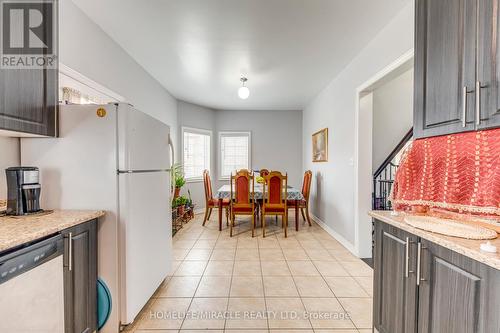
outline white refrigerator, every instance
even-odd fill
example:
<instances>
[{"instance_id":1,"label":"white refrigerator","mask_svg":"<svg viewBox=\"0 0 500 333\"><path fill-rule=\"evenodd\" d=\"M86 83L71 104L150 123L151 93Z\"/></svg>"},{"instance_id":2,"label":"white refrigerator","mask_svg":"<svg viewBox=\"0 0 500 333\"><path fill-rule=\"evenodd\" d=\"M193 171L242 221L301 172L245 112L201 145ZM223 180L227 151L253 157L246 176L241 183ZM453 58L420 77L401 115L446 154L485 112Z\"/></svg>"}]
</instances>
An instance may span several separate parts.
<instances>
[{"instance_id":1,"label":"white refrigerator","mask_svg":"<svg viewBox=\"0 0 500 333\"><path fill-rule=\"evenodd\" d=\"M45 209L101 209L106 211L105 217L100 220L98 228L98 274L109 287L113 300L112 311L108 321L101 331L117 333L121 324L130 324L170 271L172 233L171 229L170 164L172 151L170 145L169 126L127 104L102 105L64 105L59 108L59 138L21 138L21 157L22 165L38 166L40 170L41 194L41 206Z\"/></svg>"}]
</instances>

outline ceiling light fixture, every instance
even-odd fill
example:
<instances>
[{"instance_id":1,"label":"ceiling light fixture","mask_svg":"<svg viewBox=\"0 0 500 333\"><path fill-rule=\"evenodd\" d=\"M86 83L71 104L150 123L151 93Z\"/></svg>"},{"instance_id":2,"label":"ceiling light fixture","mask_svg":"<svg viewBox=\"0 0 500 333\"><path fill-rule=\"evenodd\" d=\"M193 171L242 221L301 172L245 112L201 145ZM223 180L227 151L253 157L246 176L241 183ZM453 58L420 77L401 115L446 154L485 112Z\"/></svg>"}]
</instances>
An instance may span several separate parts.
<instances>
[{"instance_id":1,"label":"ceiling light fixture","mask_svg":"<svg viewBox=\"0 0 500 333\"><path fill-rule=\"evenodd\" d=\"M242 86L238 89L238 94L239 98L243 99L247 99L249 96L250 92L248 88L248 87L245 86L246 81L248 81L249 80L245 77L241 77L240 80L242 82Z\"/></svg>"}]
</instances>

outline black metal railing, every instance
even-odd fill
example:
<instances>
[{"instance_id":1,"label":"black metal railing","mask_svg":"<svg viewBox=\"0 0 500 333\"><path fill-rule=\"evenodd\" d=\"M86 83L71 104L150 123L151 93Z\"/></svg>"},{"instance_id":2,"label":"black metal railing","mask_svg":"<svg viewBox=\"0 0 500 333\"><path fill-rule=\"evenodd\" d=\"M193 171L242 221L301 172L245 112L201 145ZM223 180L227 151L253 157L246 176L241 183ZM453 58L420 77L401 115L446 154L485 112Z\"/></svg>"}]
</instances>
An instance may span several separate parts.
<instances>
[{"instance_id":1,"label":"black metal railing","mask_svg":"<svg viewBox=\"0 0 500 333\"><path fill-rule=\"evenodd\" d=\"M413 136L413 129L412 127L387 157L373 175L372 205L372 209L377 210L391 210L392 208L389 198L394 180L395 174L399 165L395 164L395 158Z\"/></svg>"}]
</instances>

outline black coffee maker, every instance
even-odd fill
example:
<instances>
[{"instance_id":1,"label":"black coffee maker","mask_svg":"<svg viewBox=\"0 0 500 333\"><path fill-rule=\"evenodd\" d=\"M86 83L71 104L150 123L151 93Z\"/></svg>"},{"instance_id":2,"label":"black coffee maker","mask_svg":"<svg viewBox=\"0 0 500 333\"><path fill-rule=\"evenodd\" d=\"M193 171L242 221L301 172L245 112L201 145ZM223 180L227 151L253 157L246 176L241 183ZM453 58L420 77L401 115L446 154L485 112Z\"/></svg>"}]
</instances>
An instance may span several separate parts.
<instances>
[{"instance_id":1,"label":"black coffee maker","mask_svg":"<svg viewBox=\"0 0 500 333\"><path fill-rule=\"evenodd\" d=\"M6 215L26 215L36 213L41 211L40 206L40 198L41 186L39 183L39 169L36 167L11 167L6 169L6 174L8 191L7 196L7 206Z\"/></svg>"}]
</instances>

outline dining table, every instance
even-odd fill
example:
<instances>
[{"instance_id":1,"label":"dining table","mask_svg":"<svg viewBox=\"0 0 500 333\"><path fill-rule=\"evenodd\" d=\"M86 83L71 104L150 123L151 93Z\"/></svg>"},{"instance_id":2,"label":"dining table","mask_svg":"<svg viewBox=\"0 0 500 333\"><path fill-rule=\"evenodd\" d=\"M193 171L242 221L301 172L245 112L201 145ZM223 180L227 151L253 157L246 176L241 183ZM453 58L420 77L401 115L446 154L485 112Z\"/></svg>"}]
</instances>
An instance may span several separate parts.
<instances>
[{"instance_id":1,"label":"dining table","mask_svg":"<svg viewBox=\"0 0 500 333\"><path fill-rule=\"evenodd\" d=\"M302 192L298 189L292 186L288 185L287 188L287 201L293 203L292 206L295 210L295 226L297 232L299 229L299 202L304 199ZM219 207L222 207L223 199L228 199L231 195L231 185L225 184L220 187L217 192L216 197L219 202ZM254 184L254 199L259 200L263 199L263 185L259 183ZM223 216L222 212L222 208L219 208L218 215L219 231L222 231L222 220Z\"/></svg>"}]
</instances>

